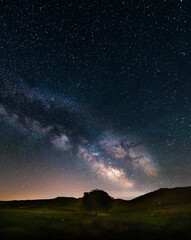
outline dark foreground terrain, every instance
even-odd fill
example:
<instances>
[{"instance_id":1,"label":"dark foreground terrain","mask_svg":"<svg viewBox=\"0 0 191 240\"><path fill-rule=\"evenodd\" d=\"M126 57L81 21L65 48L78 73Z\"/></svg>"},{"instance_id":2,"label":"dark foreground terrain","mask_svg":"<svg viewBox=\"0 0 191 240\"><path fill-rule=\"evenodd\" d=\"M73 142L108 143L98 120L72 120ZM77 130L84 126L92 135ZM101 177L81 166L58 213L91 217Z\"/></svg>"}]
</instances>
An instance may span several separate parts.
<instances>
[{"instance_id":1,"label":"dark foreground terrain","mask_svg":"<svg viewBox=\"0 0 191 240\"><path fill-rule=\"evenodd\" d=\"M94 212L86 212L81 209L81 199L67 198L58 198L51 200L18 201L4 202L0 202L0 240L19 239L105 239L103 238L112 239L191 239L191 187L183 187L185 188L162 189L145 195L130 201L118 200L113 200L112 207L109 213L98 213L98 216L95 216Z\"/></svg>"}]
</instances>

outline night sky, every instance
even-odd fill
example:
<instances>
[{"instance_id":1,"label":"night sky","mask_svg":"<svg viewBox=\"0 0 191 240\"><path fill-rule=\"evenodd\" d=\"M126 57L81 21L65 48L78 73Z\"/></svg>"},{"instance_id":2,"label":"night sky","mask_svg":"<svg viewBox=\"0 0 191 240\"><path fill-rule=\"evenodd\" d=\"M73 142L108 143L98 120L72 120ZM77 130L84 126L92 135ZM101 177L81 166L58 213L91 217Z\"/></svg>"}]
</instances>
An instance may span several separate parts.
<instances>
[{"instance_id":1,"label":"night sky","mask_svg":"<svg viewBox=\"0 0 191 240\"><path fill-rule=\"evenodd\" d=\"M128 199L162 187L191 186L191 2L187 0L127 0L69 0L55 1L27 0L1 0L0 5L0 200L21 199L50 198L61 196L81 197L84 191L89 191L96 188L106 190L111 196Z\"/></svg>"}]
</instances>

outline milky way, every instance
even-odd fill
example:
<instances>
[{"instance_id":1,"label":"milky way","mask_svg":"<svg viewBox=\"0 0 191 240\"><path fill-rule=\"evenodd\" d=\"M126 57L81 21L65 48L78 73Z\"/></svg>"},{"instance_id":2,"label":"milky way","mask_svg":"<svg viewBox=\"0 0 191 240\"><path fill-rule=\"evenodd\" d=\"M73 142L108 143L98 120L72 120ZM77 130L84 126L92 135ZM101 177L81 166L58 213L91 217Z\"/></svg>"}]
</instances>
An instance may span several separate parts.
<instances>
[{"instance_id":1,"label":"milky way","mask_svg":"<svg viewBox=\"0 0 191 240\"><path fill-rule=\"evenodd\" d=\"M191 184L190 172L191 168L191 123L190 119L191 85L191 48L190 37L191 4L187 1L161 1L157 3L153 1L100 1L48 1L44 3L40 1L19 0L14 2L2 1L2 12L0 18L0 38L0 199L44 198L55 197L59 195L81 196L83 192L96 188L101 188L109 192L112 196L128 198L162 187L182 186Z\"/></svg>"},{"instance_id":2,"label":"milky way","mask_svg":"<svg viewBox=\"0 0 191 240\"><path fill-rule=\"evenodd\" d=\"M57 97L47 93L43 93L38 89L30 89L24 81L12 80L3 80L1 91L1 100L3 104L0 107L0 112L2 121L8 122L10 126L17 129L20 134L25 134L30 136L32 134L46 138L51 145L57 150L66 154L70 152L76 160L84 160L94 172L96 176L107 180L122 187L131 188L139 176L128 176L128 170L137 171L144 173L146 177L155 177L157 174L157 170L152 163L152 159L147 157L148 153L144 152L143 143L134 141L126 136L117 136L108 133L104 135L100 131L90 114L85 112L80 112L80 107L77 103L71 102L64 96ZM93 126L94 134L89 134L89 126ZM62 102L58 100L62 98Z\"/></svg>"}]
</instances>

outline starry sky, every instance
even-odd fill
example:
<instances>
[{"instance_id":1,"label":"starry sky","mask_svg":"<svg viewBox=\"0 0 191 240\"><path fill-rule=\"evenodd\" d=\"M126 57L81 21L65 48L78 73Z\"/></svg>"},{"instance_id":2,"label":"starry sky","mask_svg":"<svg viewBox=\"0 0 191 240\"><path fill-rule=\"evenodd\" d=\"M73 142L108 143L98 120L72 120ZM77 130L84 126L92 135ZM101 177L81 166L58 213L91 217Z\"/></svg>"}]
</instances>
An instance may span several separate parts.
<instances>
[{"instance_id":1,"label":"starry sky","mask_svg":"<svg viewBox=\"0 0 191 240\"><path fill-rule=\"evenodd\" d=\"M0 5L0 200L22 199L53 198L59 196L69 196L80 197L85 192L96 188L105 190L111 195L117 198L129 199L159 188L191 185L191 40L191 2L187 0L114 0L56 0L52 1L32 0L1 0Z\"/></svg>"}]
</instances>

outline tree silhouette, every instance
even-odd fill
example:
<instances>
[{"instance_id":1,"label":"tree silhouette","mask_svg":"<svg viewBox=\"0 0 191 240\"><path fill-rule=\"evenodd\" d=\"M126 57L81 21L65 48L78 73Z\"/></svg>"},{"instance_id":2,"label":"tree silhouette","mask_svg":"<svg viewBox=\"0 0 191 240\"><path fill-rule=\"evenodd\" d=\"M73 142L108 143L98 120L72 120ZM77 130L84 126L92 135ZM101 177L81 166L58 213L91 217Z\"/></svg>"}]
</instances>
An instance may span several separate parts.
<instances>
[{"instance_id":1,"label":"tree silhouette","mask_svg":"<svg viewBox=\"0 0 191 240\"><path fill-rule=\"evenodd\" d=\"M96 216L98 212L99 211L103 211L108 212L108 211L111 207L112 199L113 199L112 197L107 194L109 193L107 193L102 190L95 189L90 192L85 192L83 197L82 200L82 205L83 209L87 210L88 211L95 211Z\"/></svg>"}]
</instances>

